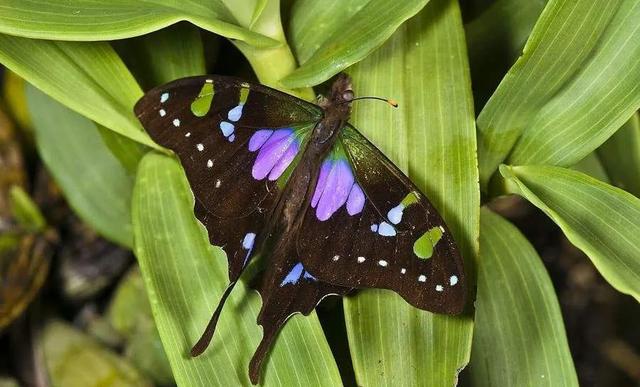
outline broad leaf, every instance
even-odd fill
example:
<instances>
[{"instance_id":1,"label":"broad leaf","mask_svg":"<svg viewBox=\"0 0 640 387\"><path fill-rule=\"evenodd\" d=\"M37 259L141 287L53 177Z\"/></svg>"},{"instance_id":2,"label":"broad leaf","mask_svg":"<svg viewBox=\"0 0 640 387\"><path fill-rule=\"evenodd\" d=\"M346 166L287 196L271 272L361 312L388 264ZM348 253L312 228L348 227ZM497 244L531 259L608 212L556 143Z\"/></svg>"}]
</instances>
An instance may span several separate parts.
<instances>
[{"instance_id":1,"label":"broad leaf","mask_svg":"<svg viewBox=\"0 0 640 387\"><path fill-rule=\"evenodd\" d=\"M410 0L400 1L372 0L342 1L338 0L326 1L303 0L296 3L292 12L291 40L302 66L289 75L282 81L285 86L293 88L314 86L323 82L349 66L361 60L385 42L403 22L417 13L427 4L428 0Z\"/></svg>"},{"instance_id":2,"label":"broad leaf","mask_svg":"<svg viewBox=\"0 0 640 387\"><path fill-rule=\"evenodd\" d=\"M640 114L636 113L608 140L598 149L597 153L608 175L615 185L633 194L640 198Z\"/></svg>"},{"instance_id":3,"label":"broad leaf","mask_svg":"<svg viewBox=\"0 0 640 387\"><path fill-rule=\"evenodd\" d=\"M192 386L231 385L250 385L247 372L249 361L261 337L261 329L255 322L261 303L258 294L247 289L244 283L237 285L224 309L212 344L204 354L192 359L188 354L191 347L199 337L210 318L213 307L222 294L228 282L226 259L222 250L211 246L204 229L193 215L193 195L179 163L170 157L151 153L143 158L138 171L133 200L133 216L135 249L160 335L178 385ZM287 324L279 336L263 371L263 385L291 386L296 385L331 386L341 385L340 377L334 360L316 316L313 312L309 317L295 316Z\"/></svg>"},{"instance_id":4,"label":"broad leaf","mask_svg":"<svg viewBox=\"0 0 640 387\"><path fill-rule=\"evenodd\" d=\"M510 67L522 53L522 49L545 5L546 0L496 0L479 14L465 24L465 28L472 79L475 105L478 111L482 108ZM463 15L467 20L469 15Z\"/></svg>"},{"instance_id":5,"label":"broad leaf","mask_svg":"<svg viewBox=\"0 0 640 387\"><path fill-rule=\"evenodd\" d=\"M542 166L501 166L500 172L507 180L507 189L524 197L547 214L562 230L572 243L586 253L603 276L613 287L640 300L640 247L637 242L640 231L640 199L620 189L611 186L584 174L560 167Z\"/></svg>"},{"instance_id":6,"label":"broad leaf","mask_svg":"<svg viewBox=\"0 0 640 387\"><path fill-rule=\"evenodd\" d=\"M360 102L354 105L353 123L377 145L421 187L450 226L466 260L466 273L470 278L468 283L473 284L473 262L478 250L479 210L479 189L477 183L475 128L464 36L458 3L452 0L433 0L418 15L403 25L385 45L348 71L353 77L354 89L357 95L377 95L393 97L400 103L397 111L384 104ZM358 384L365 386L392 385L420 385L451 386L469 358L472 329L472 316L451 317L432 314L412 307L398 296L388 291L364 291L345 300L345 312L351 352Z\"/></svg>"},{"instance_id":7,"label":"broad leaf","mask_svg":"<svg viewBox=\"0 0 640 387\"><path fill-rule=\"evenodd\" d=\"M115 47L129 68L143 87L147 89L187 76L202 75L206 73L202 39L201 32L198 28L187 23L178 24L138 38L115 42Z\"/></svg>"},{"instance_id":8,"label":"broad leaf","mask_svg":"<svg viewBox=\"0 0 640 387\"><path fill-rule=\"evenodd\" d=\"M549 101L535 118L529 129L524 131L508 160L510 164L520 165L535 164L550 164L569 167L596 149L623 125L640 106L640 27L640 2L633 0L623 0L589 57L569 82ZM608 6L613 8L609 1Z\"/></svg>"},{"instance_id":9,"label":"broad leaf","mask_svg":"<svg viewBox=\"0 0 640 387\"><path fill-rule=\"evenodd\" d=\"M551 163L561 165L572 165L593 150L610 136L632 113L640 103L640 94L636 87L640 80L640 64L636 59L640 50L640 3L632 0L576 2L553 0L547 4L524 49L524 54L511 69L478 117L480 176L484 187L497 167L509 154L519 137L524 136L513 151L510 161L517 164L530 163Z\"/></svg>"},{"instance_id":10,"label":"broad leaf","mask_svg":"<svg viewBox=\"0 0 640 387\"><path fill-rule=\"evenodd\" d=\"M86 0L67 0L63 2L43 0L0 0L0 32L12 35L42 39L88 41L121 39L146 34L183 20L188 21L202 28L231 39L241 40L253 45L264 46L276 46L278 42L250 30L251 18L251 9L258 11L263 7L262 0L227 1L223 0L193 1L176 2L169 0L139 1L121 0L98 1Z\"/></svg>"},{"instance_id":11,"label":"broad leaf","mask_svg":"<svg viewBox=\"0 0 640 387\"><path fill-rule=\"evenodd\" d=\"M128 173L105 144L95 124L89 120L70 110L33 87L29 85L27 89L27 99L34 126L36 143L39 153L45 164L64 193L66 199L78 215L105 237L124 246L132 246L132 236L130 208L131 193L133 186L133 182Z\"/></svg>"},{"instance_id":12,"label":"broad leaf","mask_svg":"<svg viewBox=\"0 0 640 387\"><path fill-rule=\"evenodd\" d=\"M0 62L32 84L71 109L104 126L136 141L149 146L159 148L142 129L133 113L133 106L142 93L138 85L120 59L107 42L59 42L21 38L0 34Z\"/></svg>"},{"instance_id":13,"label":"broad leaf","mask_svg":"<svg viewBox=\"0 0 640 387\"><path fill-rule=\"evenodd\" d=\"M472 386L579 386L566 336L560 309L552 283L539 257L531 245L517 228L501 217L487 209L481 211L481 223L480 254L478 266L478 287L475 324L470 371Z\"/></svg>"}]
</instances>

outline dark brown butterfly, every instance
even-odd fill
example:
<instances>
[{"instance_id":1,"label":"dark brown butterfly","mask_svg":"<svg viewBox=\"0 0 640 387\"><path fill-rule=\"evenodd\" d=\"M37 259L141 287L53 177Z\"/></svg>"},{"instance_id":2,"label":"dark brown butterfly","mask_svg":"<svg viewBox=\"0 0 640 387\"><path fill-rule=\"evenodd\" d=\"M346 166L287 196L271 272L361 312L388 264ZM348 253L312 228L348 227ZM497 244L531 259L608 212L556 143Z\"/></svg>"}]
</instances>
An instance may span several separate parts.
<instances>
[{"instance_id":1,"label":"dark brown butterfly","mask_svg":"<svg viewBox=\"0 0 640 387\"><path fill-rule=\"evenodd\" d=\"M466 290L463 262L450 232L440 216L428 200L404 174L348 122L354 95L349 77L341 73L335 81L328 98L320 97L316 105L267 87L224 76L209 76L185 78L151 90L136 105L135 112L153 140L178 154L195 197L195 215L207 228L211 244L222 246L228 257L230 283L219 303L202 337L192 350L194 356L203 352L210 342L224 302L250 261L259 256L263 264L256 286L262 297L263 305L257 321L264 329L263 337L250 363L249 372L252 383L258 383L261 365L277 333L289 317L296 313L309 314L323 298L330 294L343 295L355 288L382 288L394 290L414 307L438 313L457 314L464 308Z\"/></svg>"}]
</instances>

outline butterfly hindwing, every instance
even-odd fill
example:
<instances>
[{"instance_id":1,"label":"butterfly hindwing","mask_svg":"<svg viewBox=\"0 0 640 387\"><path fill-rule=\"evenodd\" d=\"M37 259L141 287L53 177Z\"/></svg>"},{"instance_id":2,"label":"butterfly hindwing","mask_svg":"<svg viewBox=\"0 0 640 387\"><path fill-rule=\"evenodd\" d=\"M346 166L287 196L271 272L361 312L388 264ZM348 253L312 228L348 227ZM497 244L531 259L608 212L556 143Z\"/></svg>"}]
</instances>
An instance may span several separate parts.
<instances>
[{"instance_id":1,"label":"butterfly hindwing","mask_svg":"<svg viewBox=\"0 0 640 387\"><path fill-rule=\"evenodd\" d=\"M298 251L307 270L320 280L334 285L358 288L384 288L394 290L415 307L439 313L459 313L464 306L465 290L463 263L450 232L440 216L428 200L394 164L353 127L347 125L343 130L331 156L324 162L309 209L306 214L298 240Z\"/></svg>"},{"instance_id":2,"label":"butterfly hindwing","mask_svg":"<svg viewBox=\"0 0 640 387\"><path fill-rule=\"evenodd\" d=\"M230 281L236 280L256 244L266 220L280 193L287 170L295 166L294 160L302 147L309 131L322 116L321 108L283 93L260 85L250 84L231 77L207 76L181 79L149 91L136 105L135 111L146 130L157 143L174 151L180 159L195 197L195 214L207 229L212 244L222 246L228 256Z\"/></svg>"}]
</instances>

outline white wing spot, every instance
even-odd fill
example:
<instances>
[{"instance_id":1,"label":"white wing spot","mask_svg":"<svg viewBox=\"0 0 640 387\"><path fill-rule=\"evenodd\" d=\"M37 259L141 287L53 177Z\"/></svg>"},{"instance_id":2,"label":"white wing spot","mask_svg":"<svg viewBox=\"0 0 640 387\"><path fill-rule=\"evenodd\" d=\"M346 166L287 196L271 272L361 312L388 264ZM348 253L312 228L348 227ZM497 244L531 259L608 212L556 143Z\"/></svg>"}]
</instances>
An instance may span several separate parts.
<instances>
[{"instance_id":1,"label":"white wing spot","mask_svg":"<svg viewBox=\"0 0 640 387\"><path fill-rule=\"evenodd\" d=\"M332 259L334 262L339 260L339 255L335 255Z\"/></svg>"},{"instance_id":2,"label":"white wing spot","mask_svg":"<svg viewBox=\"0 0 640 387\"><path fill-rule=\"evenodd\" d=\"M421 282L426 282L426 277L425 275L421 275L418 277L418 281Z\"/></svg>"},{"instance_id":3,"label":"white wing spot","mask_svg":"<svg viewBox=\"0 0 640 387\"><path fill-rule=\"evenodd\" d=\"M218 178L215 183L215 188L219 188L221 184L221 182Z\"/></svg>"},{"instance_id":4,"label":"white wing spot","mask_svg":"<svg viewBox=\"0 0 640 387\"><path fill-rule=\"evenodd\" d=\"M406 268L402 268L400 272L402 273L400 274L405 274L406 272Z\"/></svg>"},{"instance_id":5,"label":"white wing spot","mask_svg":"<svg viewBox=\"0 0 640 387\"><path fill-rule=\"evenodd\" d=\"M455 286L458 282L458 277L456 275L452 275L449 280L450 286Z\"/></svg>"},{"instance_id":6,"label":"white wing spot","mask_svg":"<svg viewBox=\"0 0 640 387\"><path fill-rule=\"evenodd\" d=\"M438 292L442 292L444 289L442 285L436 285L435 290Z\"/></svg>"},{"instance_id":7,"label":"white wing spot","mask_svg":"<svg viewBox=\"0 0 640 387\"><path fill-rule=\"evenodd\" d=\"M388 262L384 260L379 260L378 263L378 265L384 267L388 266Z\"/></svg>"},{"instance_id":8,"label":"white wing spot","mask_svg":"<svg viewBox=\"0 0 640 387\"><path fill-rule=\"evenodd\" d=\"M357 259L358 264L359 263L363 263L366 260L365 257L361 256L360 255Z\"/></svg>"},{"instance_id":9,"label":"white wing spot","mask_svg":"<svg viewBox=\"0 0 640 387\"><path fill-rule=\"evenodd\" d=\"M191 136L191 132L187 132L185 135L186 138L187 136L187 138Z\"/></svg>"},{"instance_id":10,"label":"white wing spot","mask_svg":"<svg viewBox=\"0 0 640 387\"><path fill-rule=\"evenodd\" d=\"M166 92L162 94L160 98L160 102L162 103L166 102L169 98L169 93Z\"/></svg>"},{"instance_id":11,"label":"white wing spot","mask_svg":"<svg viewBox=\"0 0 640 387\"><path fill-rule=\"evenodd\" d=\"M445 233L445 230L443 226L439 226L439 227L443 234Z\"/></svg>"},{"instance_id":12,"label":"white wing spot","mask_svg":"<svg viewBox=\"0 0 640 387\"><path fill-rule=\"evenodd\" d=\"M180 125L180 120L176 118L176 119L173 120L173 124L175 127L179 127Z\"/></svg>"},{"instance_id":13,"label":"white wing spot","mask_svg":"<svg viewBox=\"0 0 640 387\"><path fill-rule=\"evenodd\" d=\"M166 111L164 109L160 109L159 111L159 115L162 117L164 117L166 115Z\"/></svg>"},{"instance_id":14,"label":"white wing spot","mask_svg":"<svg viewBox=\"0 0 640 387\"><path fill-rule=\"evenodd\" d=\"M213 83L213 80L212 79L208 79L204 82L209 83Z\"/></svg>"},{"instance_id":15,"label":"white wing spot","mask_svg":"<svg viewBox=\"0 0 640 387\"><path fill-rule=\"evenodd\" d=\"M377 232L378 230L378 225L376 224L372 224L371 227L371 231L373 232Z\"/></svg>"},{"instance_id":16,"label":"white wing spot","mask_svg":"<svg viewBox=\"0 0 640 387\"><path fill-rule=\"evenodd\" d=\"M200 143L196 145L197 150L201 152L202 150L203 152L204 148L203 144Z\"/></svg>"},{"instance_id":17,"label":"white wing spot","mask_svg":"<svg viewBox=\"0 0 640 387\"><path fill-rule=\"evenodd\" d=\"M213 163L211 159L210 158L207 162L207 167L210 168L213 166Z\"/></svg>"}]
</instances>

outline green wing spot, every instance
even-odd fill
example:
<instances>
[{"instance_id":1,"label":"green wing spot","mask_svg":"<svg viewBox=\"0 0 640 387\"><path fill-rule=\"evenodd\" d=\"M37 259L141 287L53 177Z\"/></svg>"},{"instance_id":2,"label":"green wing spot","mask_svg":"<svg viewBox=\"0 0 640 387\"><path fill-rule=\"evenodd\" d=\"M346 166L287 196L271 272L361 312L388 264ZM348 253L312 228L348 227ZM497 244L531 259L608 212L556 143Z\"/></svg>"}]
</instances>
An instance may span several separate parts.
<instances>
[{"instance_id":1,"label":"green wing spot","mask_svg":"<svg viewBox=\"0 0 640 387\"><path fill-rule=\"evenodd\" d=\"M203 117L209 112L213 98L214 94L214 86L212 82L205 82L199 94L196 98L191 105L191 110L194 115L198 117Z\"/></svg>"},{"instance_id":2,"label":"green wing spot","mask_svg":"<svg viewBox=\"0 0 640 387\"><path fill-rule=\"evenodd\" d=\"M415 241L413 249L415 254L420 258L427 259L431 257L435 246L441 238L443 233L440 227L433 227L422 235L422 236Z\"/></svg>"},{"instance_id":3,"label":"green wing spot","mask_svg":"<svg viewBox=\"0 0 640 387\"><path fill-rule=\"evenodd\" d=\"M250 89L249 91L249 85L247 84L243 84L240 86L242 86L240 90L240 104L244 105L246 103Z\"/></svg>"},{"instance_id":4,"label":"green wing spot","mask_svg":"<svg viewBox=\"0 0 640 387\"><path fill-rule=\"evenodd\" d=\"M405 208L412 204L417 203L418 201L418 197L416 192L415 191L411 191L401 202L401 203Z\"/></svg>"}]
</instances>

